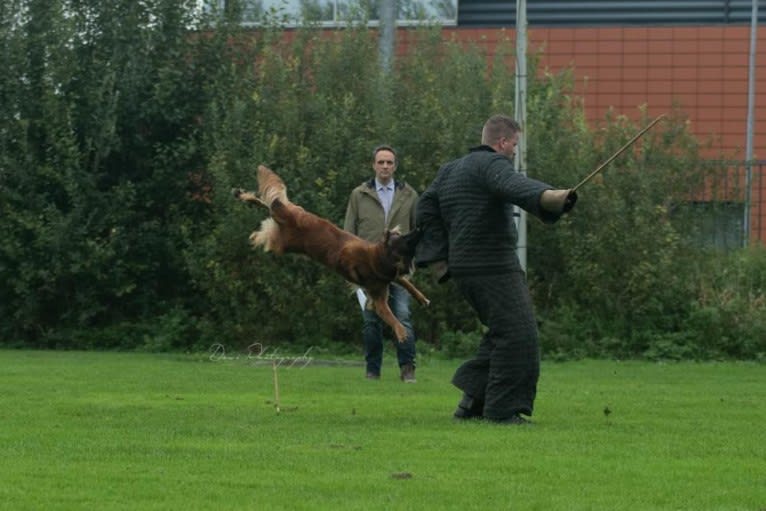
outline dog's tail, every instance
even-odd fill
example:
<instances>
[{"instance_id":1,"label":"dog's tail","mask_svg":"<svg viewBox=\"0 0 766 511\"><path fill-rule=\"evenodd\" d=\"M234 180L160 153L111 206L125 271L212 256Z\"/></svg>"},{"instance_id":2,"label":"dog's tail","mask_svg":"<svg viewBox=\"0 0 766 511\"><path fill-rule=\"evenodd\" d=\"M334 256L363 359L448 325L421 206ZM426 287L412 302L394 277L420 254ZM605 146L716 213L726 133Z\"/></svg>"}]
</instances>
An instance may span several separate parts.
<instances>
[{"instance_id":1,"label":"dog's tail","mask_svg":"<svg viewBox=\"0 0 766 511\"><path fill-rule=\"evenodd\" d=\"M284 204L288 202L285 184L278 175L264 165L259 165L257 174L258 178L259 191L259 195L262 201L270 208L275 200L278 200Z\"/></svg>"},{"instance_id":2,"label":"dog's tail","mask_svg":"<svg viewBox=\"0 0 766 511\"><path fill-rule=\"evenodd\" d=\"M271 218L267 218L261 222L261 225L259 230L252 233L249 238L253 248L262 247L265 252L273 251L278 254L280 254L284 251L279 243L279 225Z\"/></svg>"}]
</instances>

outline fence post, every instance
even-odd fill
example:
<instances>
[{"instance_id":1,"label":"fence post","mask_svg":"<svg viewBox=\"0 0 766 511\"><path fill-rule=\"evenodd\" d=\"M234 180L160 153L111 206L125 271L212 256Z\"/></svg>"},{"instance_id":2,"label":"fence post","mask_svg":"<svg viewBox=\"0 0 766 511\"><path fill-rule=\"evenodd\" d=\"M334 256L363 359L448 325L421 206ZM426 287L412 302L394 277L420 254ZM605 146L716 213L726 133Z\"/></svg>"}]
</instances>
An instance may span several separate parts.
<instances>
[{"instance_id":1,"label":"fence post","mask_svg":"<svg viewBox=\"0 0 766 511\"><path fill-rule=\"evenodd\" d=\"M746 176L744 230L743 242L745 247L749 244L751 225L750 218L751 208L753 144L753 122L755 79L756 65L755 67L758 18L758 0L752 0L749 60L748 91L747 129L746 140Z\"/></svg>"}]
</instances>

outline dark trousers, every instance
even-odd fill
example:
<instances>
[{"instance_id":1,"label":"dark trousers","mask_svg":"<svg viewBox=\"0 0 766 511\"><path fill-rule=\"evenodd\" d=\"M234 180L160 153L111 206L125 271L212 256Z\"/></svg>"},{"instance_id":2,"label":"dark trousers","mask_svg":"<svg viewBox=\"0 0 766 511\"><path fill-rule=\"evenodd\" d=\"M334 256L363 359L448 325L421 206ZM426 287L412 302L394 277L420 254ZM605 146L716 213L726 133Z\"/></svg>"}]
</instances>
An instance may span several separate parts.
<instances>
[{"instance_id":1,"label":"dark trousers","mask_svg":"<svg viewBox=\"0 0 766 511\"><path fill-rule=\"evenodd\" d=\"M490 419L503 419L517 413L532 415L540 369L540 355L537 330L531 300L524 275L521 271L509 274L473 277L453 277L460 291L477 313L481 323L489 329L480 344L475 357L462 364L453 375L452 383L477 401L484 403L483 414Z\"/></svg>"},{"instance_id":2,"label":"dark trousers","mask_svg":"<svg viewBox=\"0 0 766 511\"><path fill-rule=\"evenodd\" d=\"M395 317L400 321L407 331L407 340L401 344L394 337L393 342L396 348L398 361L400 367L405 364L415 365L416 350L415 345L415 335L412 325L410 309L410 295L405 289L393 283L389 288L389 296L388 303ZM362 331L364 344L366 365L368 373L379 375L381 371L383 352L383 322L375 312L370 310L364 310Z\"/></svg>"}]
</instances>

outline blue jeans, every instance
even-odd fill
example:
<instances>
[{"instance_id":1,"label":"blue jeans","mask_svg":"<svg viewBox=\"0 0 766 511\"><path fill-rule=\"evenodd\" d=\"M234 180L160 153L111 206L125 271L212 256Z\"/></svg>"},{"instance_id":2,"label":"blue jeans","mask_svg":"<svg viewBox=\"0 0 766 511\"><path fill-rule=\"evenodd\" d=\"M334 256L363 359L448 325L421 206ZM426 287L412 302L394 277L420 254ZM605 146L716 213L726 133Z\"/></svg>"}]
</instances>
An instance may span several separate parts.
<instances>
[{"instance_id":1,"label":"blue jeans","mask_svg":"<svg viewBox=\"0 0 766 511\"><path fill-rule=\"evenodd\" d=\"M416 354L415 343L415 334L412 326L409 306L410 296L408 292L398 285L392 283L389 287L389 296L388 303L395 317L400 321L407 331L407 340L402 343L398 342L394 336L393 341L396 348L399 366L411 363L414 367ZM365 353L367 373L379 375L381 371L383 351L383 334L382 329L385 324L373 310L364 310L362 331Z\"/></svg>"}]
</instances>

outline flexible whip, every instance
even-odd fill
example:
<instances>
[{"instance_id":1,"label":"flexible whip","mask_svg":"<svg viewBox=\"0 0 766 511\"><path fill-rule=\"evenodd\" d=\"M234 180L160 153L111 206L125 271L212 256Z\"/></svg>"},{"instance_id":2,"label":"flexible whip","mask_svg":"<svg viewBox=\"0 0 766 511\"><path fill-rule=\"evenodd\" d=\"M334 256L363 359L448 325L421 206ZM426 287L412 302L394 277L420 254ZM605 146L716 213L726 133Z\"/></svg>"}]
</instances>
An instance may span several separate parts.
<instances>
[{"instance_id":1,"label":"flexible whip","mask_svg":"<svg viewBox=\"0 0 766 511\"><path fill-rule=\"evenodd\" d=\"M574 187L571 191L574 192L600 172L610 163L618 157L640 138L644 134L663 118L664 118L666 114L661 114L648 125L638 133L615 153Z\"/></svg>"}]
</instances>

